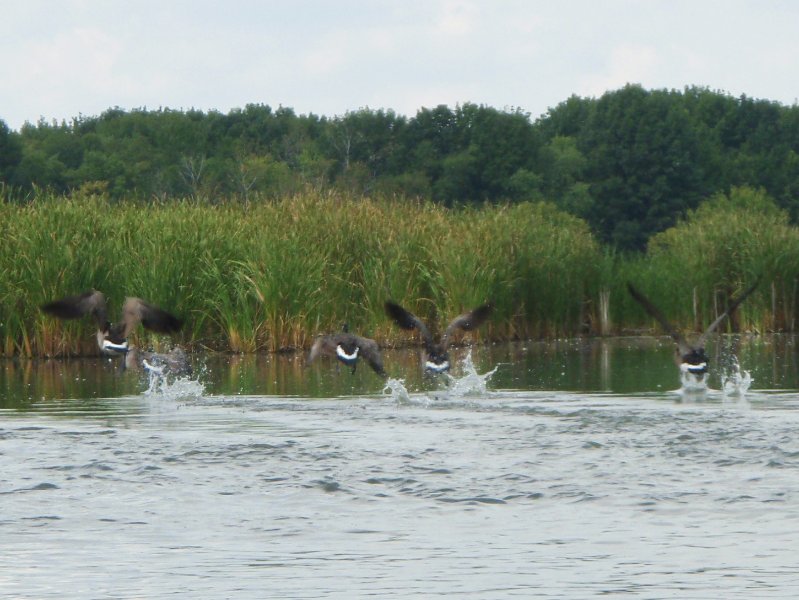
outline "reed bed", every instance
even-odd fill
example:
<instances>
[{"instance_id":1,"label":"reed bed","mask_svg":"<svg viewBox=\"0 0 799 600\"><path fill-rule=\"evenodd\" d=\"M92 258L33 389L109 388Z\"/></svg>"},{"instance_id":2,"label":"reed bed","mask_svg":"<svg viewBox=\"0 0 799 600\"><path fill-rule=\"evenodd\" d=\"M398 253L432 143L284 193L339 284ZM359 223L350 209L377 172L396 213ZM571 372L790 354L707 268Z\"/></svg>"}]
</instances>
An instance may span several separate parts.
<instances>
[{"instance_id":1,"label":"reed bed","mask_svg":"<svg viewBox=\"0 0 799 600\"><path fill-rule=\"evenodd\" d=\"M137 201L118 202L86 193L63 198L42 192L28 204L0 203L0 354L7 356L59 356L97 354L90 322L60 322L41 313L40 303L96 287L108 296L113 317L126 296L135 295L176 312L187 324L174 341L136 332L138 345L160 347L178 342L191 348L238 352L256 352L306 348L316 334L340 330L342 323L389 346L417 340L419 336L396 329L383 314L383 303L390 298L440 326L459 313L491 299L496 308L492 321L469 337L481 341L614 333L653 327L651 321L630 299L624 286L629 279L650 295L679 326L697 330L712 319L728 297L761 274L761 288L742 306L740 326L761 329L795 329L796 282L799 277L799 236L786 217L756 191L740 190L707 203L678 226L653 239L647 256L621 257L599 246L584 222L541 202L449 209L427 202L402 199L353 199L338 195L308 193L278 201L211 203L189 200L148 203Z\"/></svg>"},{"instance_id":2,"label":"reed bed","mask_svg":"<svg viewBox=\"0 0 799 600\"><path fill-rule=\"evenodd\" d=\"M0 339L3 355L49 356L95 354L92 324L85 322L60 322L41 313L37 307L45 301L93 288L103 291L116 312L126 296L135 295L178 313L188 324L176 341L192 347L238 352L274 351L308 346L315 334L339 330L345 320L353 329L392 345L414 338L390 325L382 306L389 297L428 319L442 323L462 311L491 299L497 307L492 325L472 337L497 339L544 335L568 335L577 330L585 292L584 275L600 252L585 224L540 203L450 210L423 201L355 200L333 195L307 194L275 202L209 204L185 200L162 203L116 202L97 196L56 197L44 193L28 205L0 204L0 225L6 233L0 243ZM138 333L136 343L149 346L170 343Z\"/></svg>"},{"instance_id":3,"label":"reed bed","mask_svg":"<svg viewBox=\"0 0 799 600\"><path fill-rule=\"evenodd\" d=\"M799 229L790 224L787 213L777 208L763 191L739 187L728 194L718 194L693 211L677 226L653 237L650 241L646 256L619 262L627 277L656 302L675 325L698 331L704 330L727 305L728 301L759 279L759 286L720 330L725 331L743 330L757 332L780 331L797 331L797 283L799 279ZM628 295L622 294L614 306L616 316L625 323L645 323L648 319Z\"/></svg>"}]
</instances>

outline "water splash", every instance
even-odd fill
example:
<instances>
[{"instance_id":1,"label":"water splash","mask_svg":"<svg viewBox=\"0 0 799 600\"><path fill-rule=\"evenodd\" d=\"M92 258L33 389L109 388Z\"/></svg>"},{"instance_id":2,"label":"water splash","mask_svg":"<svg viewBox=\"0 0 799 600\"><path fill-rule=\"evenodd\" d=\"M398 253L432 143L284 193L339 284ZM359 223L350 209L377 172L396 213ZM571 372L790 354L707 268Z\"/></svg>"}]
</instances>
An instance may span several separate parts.
<instances>
[{"instance_id":1,"label":"water splash","mask_svg":"<svg viewBox=\"0 0 799 600\"><path fill-rule=\"evenodd\" d=\"M142 393L146 396L173 401L195 399L202 397L205 391L204 386L200 380L191 378L191 376L175 377L171 377L161 372L153 370L147 370L148 384L148 388Z\"/></svg>"},{"instance_id":2,"label":"water splash","mask_svg":"<svg viewBox=\"0 0 799 600\"><path fill-rule=\"evenodd\" d=\"M403 380L389 377L386 382L383 391L384 395L389 395L392 399L399 403L410 402L411 398L409 391L407 389Z\"/></svg>"},{"instance_id":3,"label":"water splash","mask_svg":"<svg viewBox=\"0 0 799 600\"><path fill-rule=\"evenodd\" d=\"M450 397L461 397L476 396L481 397L487 395L487 383L497 370L498 366L483 374L478 373L473 362L471 349L469 349L461 364L462 377L455 377L449 374L449 387L448 392Z\"/></svg>"},{"instance_id":4,"label":"water splash","mask_svg":"<svg viewBox=\"0 0 799 600\"><path fill-rule=\"evenodd\" d=\"M753 380L749 371L742 371L737 358L734 354L730 360L730 367L722 372L721 378L722 390L725 397L742 397L746 395L751 385Z\"/></svg>"},{"instance_id":5,"label":"water splash","mask_svg":"<svg viewBox=\"0 0 799 600\"><path fill-rule=\"evenodd\" d=\"M433 383L446 383L444 389L418 394L412 394L407 388L403 379L389 378L386 382L383 393L399 403L429 406L435 402L457 400L470 397L479 398L485 398L489 393L487 389L488 382L497 370L498 366L483 374L477 373L470 350L459 365L460 376L455 376L450 373L426 375L433 378Z\"/></svg>"},{"instance_id":6,"label":"water splash","mask_svg":"<svg viewBox=\"0 0 799 600\"><path fill-rule=\"evenodd\" d=\"M706 379L706 374L702 374L698 376L685 369L681 369L680 374L681 387L679 391L681 393L694 394L702 394L708 392L708 387Z\"/></svg>"}]
</instances>

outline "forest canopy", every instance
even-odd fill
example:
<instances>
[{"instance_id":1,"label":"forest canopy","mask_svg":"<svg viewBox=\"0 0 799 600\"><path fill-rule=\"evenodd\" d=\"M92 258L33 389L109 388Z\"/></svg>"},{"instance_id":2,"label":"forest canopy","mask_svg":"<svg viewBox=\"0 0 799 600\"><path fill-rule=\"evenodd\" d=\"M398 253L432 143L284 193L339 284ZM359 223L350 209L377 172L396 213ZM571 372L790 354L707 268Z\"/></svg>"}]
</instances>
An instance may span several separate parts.
<instances>
[{"instance_id":1,"label":"forest canopy","mask_svg":"<svg viewBox=\"0 0 799 600\"><path fill-rule=\"evenodd\" d=\"M191 198L208 201L279 199L307 190L343 192L354 197L387 196L429 200L446 206L545 200L586 221L599 240L621 250L643 250L650 238L676 224L704 200L742 186L764 190L795 224L799 218L799 107L693 87L677 90L647 90L633 84L592 99L572 96L537 119L517 108L498 109L469 103L420 109L410 118L390 110L365 108L338 116L297 115L291 108L251 104L224 114L215 111L111 108L98 116L79 116L66 123L39 121L12 132L0 119L0 187L5 201L25 201L39 188L59 194L93 190L115 199L160 200Z\"/></svg>"}]
</instances>

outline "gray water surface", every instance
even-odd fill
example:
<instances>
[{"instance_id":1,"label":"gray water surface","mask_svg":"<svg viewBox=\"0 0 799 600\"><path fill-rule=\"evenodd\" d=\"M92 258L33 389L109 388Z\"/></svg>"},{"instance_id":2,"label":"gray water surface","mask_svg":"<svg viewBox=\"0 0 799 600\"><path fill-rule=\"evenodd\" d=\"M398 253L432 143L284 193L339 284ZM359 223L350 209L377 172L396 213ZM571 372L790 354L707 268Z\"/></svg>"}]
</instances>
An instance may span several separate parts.
<instances>
[{"instance_id":1,"label":"gray water surface","mask_svg":"<svg viewBox=\"0 0 799 600\"><path fill-rule=\"evenodd\" d=\"M196 357L197 376L148 390L149 381L98 360L7 362L0 372L0 593L7 598L425 598L443 596L483 598L580 598L597 596L655 598L795 598L799 592L796 570L799 547L799 403L794 338L721 339L713 360L719 371L733 348L753 380L746 394L724 395L715 381L705 393L681 393L668 341L643 339L506 345L457 351L458 367L450 384L420 377L416 352L387 353L388 386L363 366L354 375L327 362L305 369L302 357Z\"/></svg>"}]
</instances>

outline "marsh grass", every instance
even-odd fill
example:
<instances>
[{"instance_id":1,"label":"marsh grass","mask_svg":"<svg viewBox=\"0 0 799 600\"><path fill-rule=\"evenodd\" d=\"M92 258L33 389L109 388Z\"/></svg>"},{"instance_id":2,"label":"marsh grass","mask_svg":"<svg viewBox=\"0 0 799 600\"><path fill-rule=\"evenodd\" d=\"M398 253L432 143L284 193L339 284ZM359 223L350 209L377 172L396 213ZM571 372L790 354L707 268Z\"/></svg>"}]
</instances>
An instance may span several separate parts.
<instances>
[{"instance_id":1,"label":"marsh grass","mask_svg":"<svg viewBox=\"0 0 799 600\"><path fill-rule=\"evenodd\" d=\"M725 309L728 301L760 278L759 286L722 327L722 331L742 330L757 331L795 331L797 312L797 282L799 278L799 229L789 224L788 215L777 207L762 191L745 188L731 190L729 195L719 194L692 211L680 225L652 237L646 257L622 261L629 278L656 302L675 324L701 331ZM633 323L649 320L631 299L623 297L616 305L616 313L623 322Z\"/></svg>"},{"instance_id":2,"label":"marsh grass","mask_svg":"<svg viewBox=\"0 0 799 600\"><path fill-rule=\"evenodd\" d=\"M677 325L691 329L710 322L730 293L735 294L758 274L764 276L760 289L742 308L738 326L761 329L794 329L799 261L799 237L786 216L755 191L739 190L729 197L717 197L673 229L653 239L647 256L622 257L599 246L584 222L541 202L449 209L421 201L388 198L367 200L311 192L276 202L207 202L176 200L160 203L116 202L88 193L65 198L41 192L28 204L0 203L0 225L5 233L0 240L0 351L4 355L48 356L96 354L93 326L88 321L60 322L39 312L40 303L92 288L102 290L109 299L113 318L127 296L135 295L176 312L187 324L174 340L137 331L134 344L164 348L174 343L237 353L306 348L316 334L340 330L342 323L391 347L417 340L418 335L397 330L383 314L384 301L391 298L442 328L449 319L490 299L496 307L489 324L465 337L478 341L625 332L630 329L652 329L652 322L627 295L625 281L633 281L656 301Z\"/></svg>"}]
</instances>

